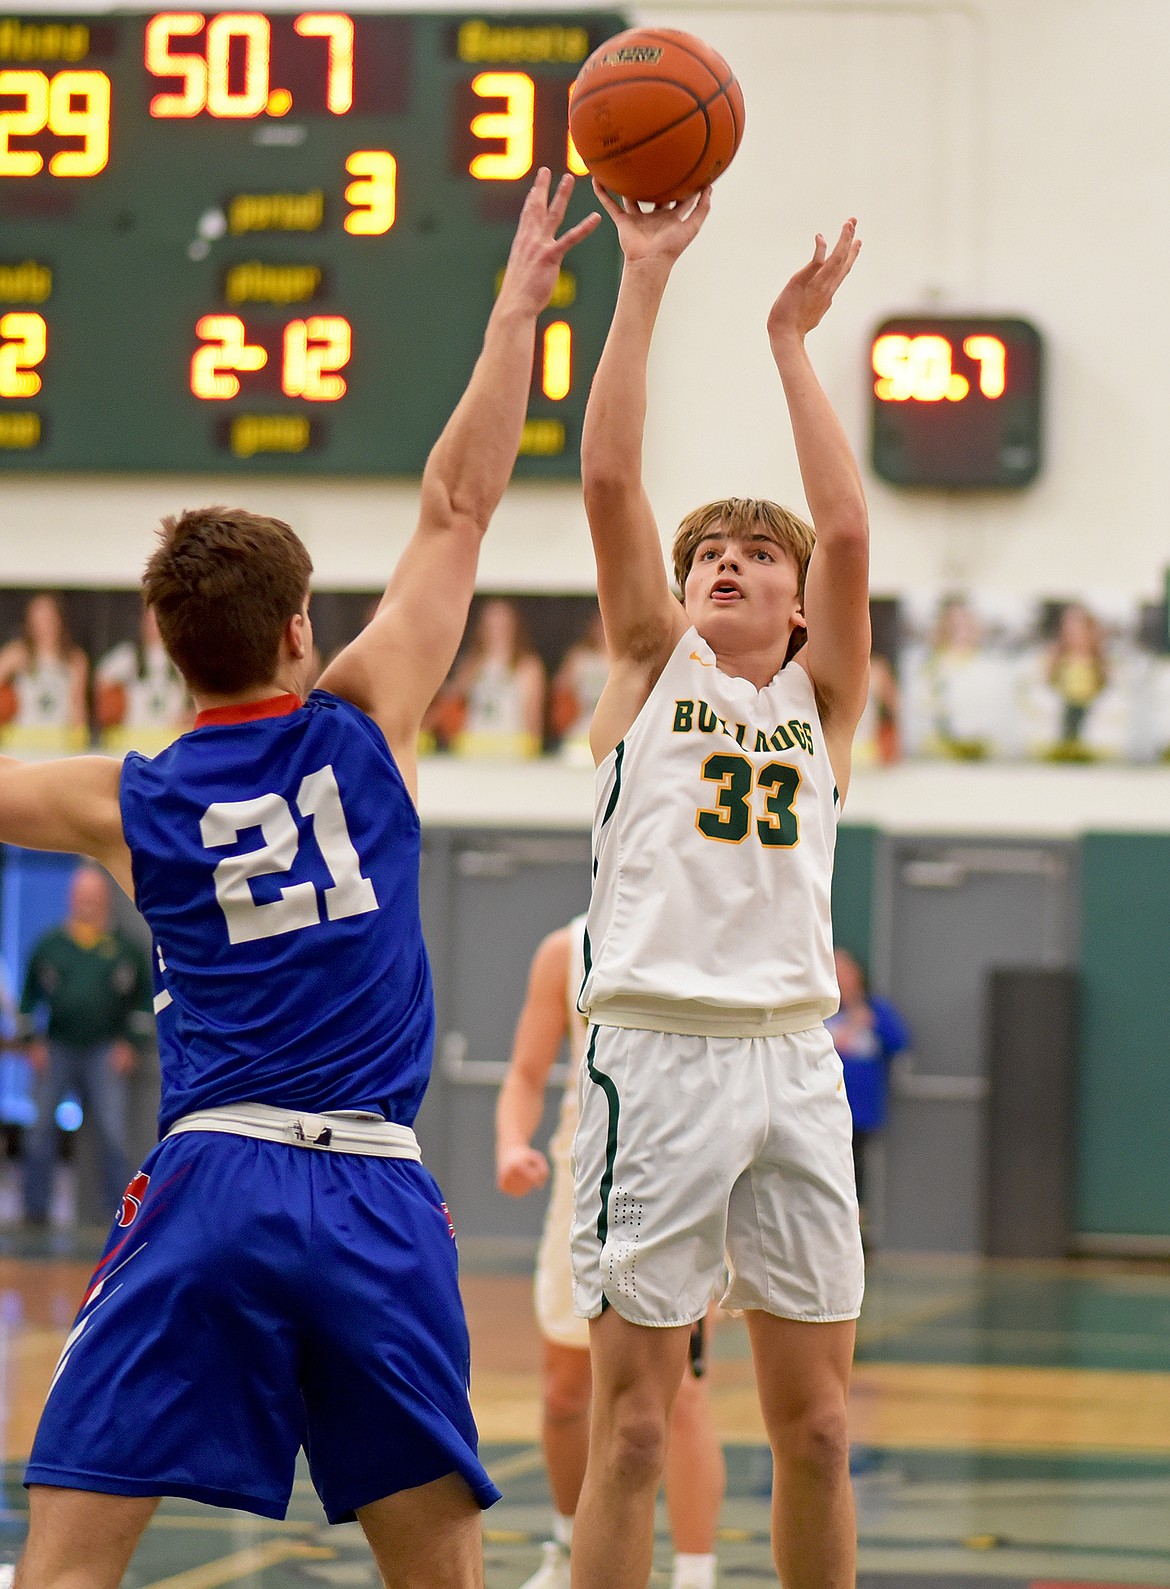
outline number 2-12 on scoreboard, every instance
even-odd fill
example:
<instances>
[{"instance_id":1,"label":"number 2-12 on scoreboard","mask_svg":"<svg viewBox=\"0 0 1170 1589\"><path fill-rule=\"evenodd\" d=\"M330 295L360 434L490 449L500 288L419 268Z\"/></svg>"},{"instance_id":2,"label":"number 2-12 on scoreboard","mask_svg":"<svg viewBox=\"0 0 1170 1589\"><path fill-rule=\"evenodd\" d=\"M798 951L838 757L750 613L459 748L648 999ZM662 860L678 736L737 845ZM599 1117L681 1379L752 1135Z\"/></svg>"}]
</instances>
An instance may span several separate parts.
<instances>
[{"instance_id":1,"label":"number 2-12 on scoreboard","mask_svg":"<svg viewBox=\"0 0 1170 1589\"><path fill-rule=\"evenodd\" d=\"M352 331L349 321L339 316L314 316L289 322L282 331L281 391L287 396L315 402L335 402L345 395L348 386L339 372L348 365L352 354ZM247 327L237 315L213 314L201 317L194 328L202 344L192 356L190 370L190 389L198 399L223 402L235 398L241 390L240 375L258 372L268 364L268 350L261 344L248 341Z\"/></svg>"}]
</instances>

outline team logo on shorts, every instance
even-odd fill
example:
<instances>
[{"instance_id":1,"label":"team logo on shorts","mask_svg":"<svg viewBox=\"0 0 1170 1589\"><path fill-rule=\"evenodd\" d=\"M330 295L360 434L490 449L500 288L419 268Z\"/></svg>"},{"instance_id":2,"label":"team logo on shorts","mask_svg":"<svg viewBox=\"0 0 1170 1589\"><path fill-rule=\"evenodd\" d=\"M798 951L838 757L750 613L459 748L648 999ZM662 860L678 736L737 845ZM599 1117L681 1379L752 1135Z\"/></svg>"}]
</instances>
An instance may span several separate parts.
<instances>
[{"instance_id":1,"label":"team logo on shorts","mask_svg":"<svg viewBox=\"0 0 1170 1589\"><path fill-rule=\"evenodd\" d=\"M127 1227L132 1223L139 1211L151 1178L148 1174L140 1172L133 1177L123 1195L122 1203L116 1222L121 1227Z\"/></svg>"}]
</instances>

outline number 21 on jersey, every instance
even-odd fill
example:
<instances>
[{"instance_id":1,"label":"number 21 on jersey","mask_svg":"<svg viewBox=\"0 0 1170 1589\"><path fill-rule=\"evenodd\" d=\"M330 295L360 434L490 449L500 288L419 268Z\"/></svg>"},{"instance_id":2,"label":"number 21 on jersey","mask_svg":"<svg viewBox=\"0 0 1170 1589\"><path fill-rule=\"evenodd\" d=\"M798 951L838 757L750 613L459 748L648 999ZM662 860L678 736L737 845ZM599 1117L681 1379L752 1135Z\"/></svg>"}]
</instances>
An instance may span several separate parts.
<instances>
[{"instance_id":1,"label":"number 21 on jersey","mask_svg":"<svg viewBox=\"0 0 1170 1589\"><path fill-rule=\"evenodd\" d=\"M316 886L311 880L282 887L274 900L257 904L250 887L251 879L290 871L296 860L301 839L289 802L274 792L244 800L216 802L209 806L199 825L204 846L215 850L235 843L243 831L259 827L264 844L253 850L223 858L213 873L216 897L225 918L231 944L267 938L319 924L321 918ZM380 908L372 881L362 874L360 860L350 836L333 767L328 764L302 779L294 803L301 816L312 820L316 842L333 881L322 893L327 917L331 921L360 915Z\"/></svg>"}]
</instances>

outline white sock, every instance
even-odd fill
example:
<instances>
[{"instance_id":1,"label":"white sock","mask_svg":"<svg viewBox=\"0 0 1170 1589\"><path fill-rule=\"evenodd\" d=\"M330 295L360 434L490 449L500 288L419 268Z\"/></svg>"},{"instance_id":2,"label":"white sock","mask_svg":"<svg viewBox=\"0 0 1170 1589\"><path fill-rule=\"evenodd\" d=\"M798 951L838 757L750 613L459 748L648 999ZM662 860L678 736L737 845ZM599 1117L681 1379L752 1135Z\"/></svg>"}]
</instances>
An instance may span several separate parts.
<instances>
[{"instance_id":1,"label":"white sock","mask_svg":"<svg viewBox=\"0 0 1170 1589\"><path fill-rule=\"evenodd\" d=\"M573 1516L566 1516L554 1512L553 1527L553 1537L565 1550L569 1550L571 1546L574 1520Z\"/></svg>"},{"instance_id":2,"label":"white sock","mask_svg":"<svg viewBox=\"0 0 1170 1589\"><path fill-rule=\"evenodd\" d=\"M676 1553L674 1557L672 1580L672 1589L714 1589L716 1574L716 1558L714 1554L698 1554Z\"/></svg>"}]
</instances>

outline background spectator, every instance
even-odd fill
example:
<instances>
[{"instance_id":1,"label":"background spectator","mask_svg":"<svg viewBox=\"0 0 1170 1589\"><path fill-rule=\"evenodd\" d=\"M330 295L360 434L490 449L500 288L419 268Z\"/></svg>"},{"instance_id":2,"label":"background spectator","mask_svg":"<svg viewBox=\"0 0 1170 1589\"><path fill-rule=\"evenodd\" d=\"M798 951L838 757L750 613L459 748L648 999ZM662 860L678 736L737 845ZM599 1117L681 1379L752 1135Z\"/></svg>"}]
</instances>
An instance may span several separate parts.
<instances>
[{"instance_id":1,"label":"background spectator","mask_svg":"<svg viewBox=\"0 0 1170 1589\"><path fill-rule=\"evenodd\" d=\"M153 1032L153 993L148 965L139 947L110 927L111 886L104 872L91 865L81 865L71 879L67 920L37 941L30 958L20 1005L22 1028L35 1078L36 1120L25 1135L23 1196L25 1221L32 1226L48 1223L57 1137L56 1110L66 1094L75 1093L99 1137L103 1194L110 1216L118 1207L132 1170L126 1151L126 1079L136 1064L135 1045L149 1040ZM45 1036L37 1036L34 1016L47 1012Z\"/></svg>"},{"instance_id":2,"label":"background spectator","mask_svg":"<svg viewBox=\"0 0 1170 1589\"><path fill-rule=\"evenodd\" d=\"M990 644L982 617L966 595L948 595L939 601L927 643L910 644L904 655L901 670L905 749L913 754L973 761L1011 753L1021 737L1022 725L1016 701L1013 667L1001 646Z\"/></svg>"},{"instance_id":3,"label":"background spectator","mask_svg":"<svg viewBox=\"0 0 1170 1589\"><path fill-rule=\"evenodd\" d=\"M474 620L469 648L438 698L428 724L440 739L459 755L524 759L541 753L546 673L515 603L503 597L485 600Z\"/></svg>"},{"instance_id":4,"label":"background spectator","mask_svg":"<svg viewBox=\"0 0 1170 1589\"><path fill-rule=\"evenodd\" d=\"M580 639L567 651L552 682L549 714L551 731L563 758L578 765L593 766L589 744L589 730L594 710L609 674L609 661L600 609L594 611Z\"/></svg>"},{"instance_id":5,"label":"background spectator","mask_svg":"<svg viewBox=\"0 0 1170 1589\"><path fill-rule=\"evenodd\" d=\"M846 1092L853 1119L853 1152L858 1199L861 1207L863 1233L871 1220L866 1198L865 1156L868 1142L887 1122L890 1060L910 1046L910 1034L899 1012L890 1002L868 992L863 970L857 959L845 948L838 947L834 954L841 999L839 1011L825 1022L842 1062Z\"/></svg>"},{"instance_id":6,"label":"background spectator","mask_svg":"<svg viewBox=\"0 0 1170 1589\"><path fill-rule=\"evenodd\" d=\"M21 755L52 755L84 749L89 740L86 698L89 666L87 657L70 635L59 598L51 593L38 593L27 602L21 635L0 649L0 722L4 722L3 748Z\"/></svg>"},{"instance_id":7,"label":"background spectator","mask_svg":"<svg viewBox=\"0 0 1170 1589\"><path fill-rule=\"evenodd\" d=\"M871 657L869 682L866 706L856 731L853 744L853 765L859 767L889 765L897 761L900 754L899 729L899 696L897 680L894 671L886 657L876 652Z\"/></svg>"},{"instance_id":8,"label":"background spectator","mask_svg":"<svg viewBox=\"0 0 1170 1589\"><path fill-rule=\"evenodd\" d=\"M117 754L132 749L151 755L162 749L190 725L190 707L186 687L162 645L153 608L143 608L138 641L125 640L106 653L97 664L94 676L95 715L104 748Z\"/></svg>"}]
</instances>

